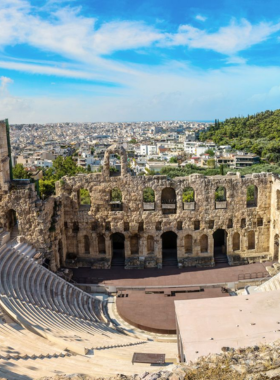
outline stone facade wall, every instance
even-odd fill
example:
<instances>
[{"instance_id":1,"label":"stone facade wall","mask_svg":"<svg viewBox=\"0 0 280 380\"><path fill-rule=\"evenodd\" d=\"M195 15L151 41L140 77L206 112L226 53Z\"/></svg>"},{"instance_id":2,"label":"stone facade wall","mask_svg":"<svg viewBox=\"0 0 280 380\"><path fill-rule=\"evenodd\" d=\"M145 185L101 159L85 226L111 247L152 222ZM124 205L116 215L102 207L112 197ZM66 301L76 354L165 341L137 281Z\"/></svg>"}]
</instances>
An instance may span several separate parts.
<instances>
[{"instance_id":1,"label":"stone facade wall","mask_svg":"<svg viewBox=\"0 0 280 380\"><path fill-rule=\"evenodd\" d=\"M124 238L125 262L126 268L162 267L162 234L172 231L177 237L177 256L179 266L214 266L214 232L223 229L226 235L224 251L230 265L235 265L272 258L275 254L275 235L280 235L279 213L280 209L280 181L277 176L267 173L255 174L242 177L238 174L229 173L225 176L206 177L198 174L170 179L165 176L132 176L127 170L127 159L125 149L114 145L106 153L103 173L81 174L74 177L65 177L56 183L56 195L45 201L40 200L32 184L17 186L11 182L8 191L2 191L0 201L0 227L8 228L8 215L10 210L15 210L18 222L19 234L50 258L51 269L55 270L61 266L90 266L94 268L110 268L112 256L112 235L119 232ZM122 167L121 176L110 176L109 155L117 152L121 157ZM148 187L154 189L155 203L146 210L143 200L143 190ZM257 187L257 204L247 208L247 189L251 184ZM187 187L193 187L195 196L194 202L184 205L182 198L183 190ZM90 192L91 205L80 205L80 189L86 189ZM116 205L111 203L111 190L117 187L122 193L122 202ZM216 203L215 192L220 185L226 189L226 200ZM170 194L175 193L176 199L162 205L162 191L167 188L171 190L163 193ZM0 173L1 181L6 174ZM1 159L6 155L4 150Z\"/></svg>"},{"instance_id":2,"label":"stone facade wall","mask_svg":"<svg viewBox=\"0 0 280 380\"><path fill-rule=\"evenodd\" d=\"M78 260L80 265L109 268L112 255L111 235L119 232L125 236L125 249L126 267L161 267L162 259L162 233L172 230L177 236L177 253L179 265L184 266L197 265L214 266L214 242L213 233L220 228L226 231L226 251L229 263L233 265L271 258L272 253L270 247L271 192L273 177L270 173L255 174L242 177L237 173L224 176L207 177L197 174L186 177L179 177L172 180L164 176L130 176L125 165L120 177L110 176L108 162L102 173L66 177L57 184L57 194L61 199L63 219L65 223L61 227L64 243L62 261ZM172 214L163 214L162 191L167 188L175 189L176 196L176 212ZM155 195L154 210L146 211L143 206L143 191L146 187L153 188ZM182 195L185 187L193 187L195 194L195 202L189 210L184 209ZM122 191L122 211L112 211L111 192L115 187ZM247 207L247 189L248 185L255 185L258 191L256 207ZM79 189L87 189L91 197L91 206L79 205ZM215 191L220 185L226 188L226 202L215 203ZM105 237L106 253L98 253L98 236ZM113 145L107 153L111 154L116 152L126 159L125 150ZM233 233L240 233L240 249L233 250ZM208 243L207 252L201 252L201 237L207 235ZM135 235L139 242L138 254L131 253L131 241L135 245ZM84 253L84 241L86 235L90 241L90 253ZM185 242L185 235L192 235L192 252ZM254 248L250 250L248 239L254 230ZM195 222L199 222L199 229L195 230ZM151 252L151 236L153 240L153 252Z\"/></svg>"}]
</instances>

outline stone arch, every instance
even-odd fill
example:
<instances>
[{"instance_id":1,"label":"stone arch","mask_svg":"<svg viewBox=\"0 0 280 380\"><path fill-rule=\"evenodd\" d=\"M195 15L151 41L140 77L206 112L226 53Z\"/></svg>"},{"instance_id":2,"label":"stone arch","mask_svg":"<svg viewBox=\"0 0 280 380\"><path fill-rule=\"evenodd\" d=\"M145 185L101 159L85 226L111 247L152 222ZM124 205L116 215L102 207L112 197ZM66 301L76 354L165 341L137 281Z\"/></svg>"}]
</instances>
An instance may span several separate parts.
<instances>
[{"instance_id":1,"label":"stone arch","mask_svg":"<svg viewBox=\"0 0 280 380\"><path fill-rule=\"evenodd\" d=\"M98 253L101 254L106 254L106 248L105 239L104 235L98 235Z\"/></svg>"},{"instance_id":2,"label":"stone arch","mask_svg":"<svg viewBox=\"0 0 280 380\"><path fill-rule=\"evenodd\" d=\"M163 189L161 193L161 197L162 213L165 214L171 214L176 213L176 192L174 188L170 187L167 187Z\"/></svg>"},{"instance_id":3,"label":"stone arch","mask_svg":"<svg viewBox=\"0 0 280 380\"><path fill-rule=\"evenodd\" d=\"M184 243L185 253L188 254L192 254L193 250L193 240L192 235L188 234L184 237Z\"/></svg>"},{"instance_id":4,"label":"stone arch","mask_svg":"<svg viewBox=\"0 0 280 380\"><path fill-rule=\"evenodd\" d=\"M130 237L130 248L131 254L136 255L140 254L139 253L139 245L140 241L139 236L138 234L135 234Z\"/></svg>"},{"instance_id":5,"label":"stone arch","mask_svg":"<svg viewBox=\"0 0 280 380\"><path fill-rule=\"evenodd\" d=\"M237 232L236 231L233 235L232 241L233 251L241 250L240 249L240 234Z\"/></svg>"},{"instance_id":6,"label":"stone arch","mask_svg":"<svg viewBox=\"0 0 280 380\"><path fill-rule=\"evenodd\" d=\"M110 175L110 155L113 154L117 154L120 156L121 162L121 176L123 176L127 174L127 155L126 151L122 146L118 144L114 144L107 149L104 156L104 160L103 173L104 175L109 177Z\"/></svg>"},{"instance_id":7,"label":"stone arch","mask_svg":"<svg viewBox=\"0 0 280 380\"><path fill-rule=\"evenodd\" d=\"M13 209L9 209L6 214L6 228L8 231L12 231L13 229L13 228L17 226L17 215L15 210Z\"/></svg>"},{"instance_id":8,"label":"stone arch","mask_svg":"<svg viewBox=\"0 0 280 380\"><path fill-rule=\"evenodd\" d=\"M112 248L111 249L112 255L111 266L124 266L125 264L125 238L124 234L116 232L110 235Z\"/></svg>"},{"instance_id":9,"label":"stone arch","mask_svg":"<svg viewBox=\"0 0 280 380\"><path fill-rule=\"evenodd\" d=\"M274 237L274 253L273 260L278 261L279 261L279 236L277 233Z\"/></svg>"},{"instance_id":10,"label":"stone arch","mask_svg":"<svg viewBox=\"0 0 280 380\"><path fill-rule=\"evenodd\" d=\"M177 239L178 237L176 233L172 231L166 231L161 235L162 243L162 265L165 266L176 266L178 265L177 252Z\"/></svg>"},{"instance_id":11,"label":"stone arch","mask_svg":"<svg viewBox=\"0 0 280 380\"><path fill-rule=\"evenodd\" d=\"M147 238L147 253L149 254L153 254L154 252L154 237L150 235Z\"/></svg>"},{"instance_id":12,"label":"stone arch","mask_svg":"<svg viewBox=\"0 0 280 380\"><path fill-rule=\"evenodd\" d=\"M167 187L163 189L161 193L161 203L163 204L167 204L176 203L176 192L174 188L170 187Z\"/></svg>"},{"instance_id":13,"label":"stone arch","mask_svg":"<svg viewBox=\"0 0 280 380\"><path fill-rule=\"evenodd\" d=\"M215 201L217 202L221 202L226 201L226 188L222 186L220 186L216 188L215 193Z\"/></svg>"},{"instance_id":14,"label":"stone arch","mask_svg":"<svg viewBox=\"0 0 280 380\"><path fill-rule=\"evenodd\" d=\"M83 240L84 238L84 253L86 254L90 254L90 240L88 235L84 235Z\"/></svg>"},{"instance_id":15,"label":"stone arch","mask_svg":"<svg viewBox=\"0 0 280 380\"><path fill-rule=\"evenodd\" d=\"M257 186L253 185L249 185L247 188L246 196L247 204L247 208L252 207L257 207L258 203L258 190Z\"/></svg>"},{"instance_id":16,"label":"stone arch","mask_svg":"<svg viewBox=\"0 0 280 380\"><path fill-rule=\"evenodd\" d=\"M201 253L207 253L208 251L208 236L204 234L200 238L200 249Z\"/></svg>"},{"instance_id":17,"label":"stone arch","mask_svg":"<svg viewBox=\"0 0 280 380\"><path fill-rule=\"evenodd\" d=\"M252 250L255 249L255 233L252 229L252 231L249 231L247 236L248 238L248 250Z\"/></svg>"}]
</instances>

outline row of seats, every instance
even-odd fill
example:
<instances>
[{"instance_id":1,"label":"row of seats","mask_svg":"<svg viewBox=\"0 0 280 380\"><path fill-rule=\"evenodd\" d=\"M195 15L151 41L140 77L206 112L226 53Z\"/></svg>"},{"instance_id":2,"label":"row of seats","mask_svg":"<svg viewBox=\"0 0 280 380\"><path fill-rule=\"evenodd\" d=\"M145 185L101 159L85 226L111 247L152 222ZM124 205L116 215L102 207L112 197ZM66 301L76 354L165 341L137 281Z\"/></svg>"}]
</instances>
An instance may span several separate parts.
<instances>
[{"instance_id":1,"label":"row of seats","mask_svg":"<svg viewBox=\"0 0 280 380\"><path fill-rule=\"evenodd\" d=\"M39 264L36 260L36 250L26 243L13 245L3 245L0 249L0 306L8 316L12 318L13 322L4 323L0 316L0 377L17 379L28 378L37 378L59 374L72 374L78 372L97 377L114 376L118 373L123 373L131 375L137 372L141 373L151 369L148 364L140 364L132 365L131 361L134 352L159 353L165 353L170 358L176 358L177 344L161 343L138 339L134 336L124 334L122 330L114 327L106 318L102 310L102 302L91 295L84 292Z\"/></svg>"},{"instance_id":2,"label":"row of seats","mask_svg":"<svg viewBox=\"0 0 280 380\"><path fill-rule=\"evenodd\" d=\"M65 281L54 273L43 267L33 260L36 250L24 243L12 247L5 245L0 250L0 279L1 293L0 297L2 306L19 322L49 339L59 340L64 348L73 349L75 341L76 352L83 353L93 349L116 344L120 346L127 344L128 338L130 344L136 344L135 340L123 334L108 324L102 311L102 302Z\"/></svg>"},{"instance_id":3,"label":"row of seats","mask_svg":"<svg viewBox=\"0 0 280 380\"><path fill-rule=\"evenodd\" d=\"M278 273L267 281L262 284L255 289L255 292L263 292L279 290L280 288L280 273Z\"/></svg>"}]
</instances>

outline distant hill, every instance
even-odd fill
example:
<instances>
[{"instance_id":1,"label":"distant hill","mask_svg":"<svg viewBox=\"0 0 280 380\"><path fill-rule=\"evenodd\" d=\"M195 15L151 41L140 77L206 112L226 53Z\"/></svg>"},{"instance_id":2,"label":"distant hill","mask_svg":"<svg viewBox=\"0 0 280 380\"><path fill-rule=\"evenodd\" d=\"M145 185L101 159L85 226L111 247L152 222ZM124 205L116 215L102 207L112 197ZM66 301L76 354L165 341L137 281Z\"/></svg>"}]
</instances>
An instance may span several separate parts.
<instances>
[{"instance_id":1,"label":"distant hill","mask_svg":"<svg viewBox=\"0 0 280 380\"><path fill-rule=\"evenodd\" d=\"M242 150L254 153L271 162L280 162L280 109L273 111L267 111L244 117L238 117L226 119L224 122L219 122L219 120L215 120L215 124L211 127L209 131L201 134L200 135L201 142L210 139L220 145L230 145L235 149Z\"/></svg>"}]
</instances>

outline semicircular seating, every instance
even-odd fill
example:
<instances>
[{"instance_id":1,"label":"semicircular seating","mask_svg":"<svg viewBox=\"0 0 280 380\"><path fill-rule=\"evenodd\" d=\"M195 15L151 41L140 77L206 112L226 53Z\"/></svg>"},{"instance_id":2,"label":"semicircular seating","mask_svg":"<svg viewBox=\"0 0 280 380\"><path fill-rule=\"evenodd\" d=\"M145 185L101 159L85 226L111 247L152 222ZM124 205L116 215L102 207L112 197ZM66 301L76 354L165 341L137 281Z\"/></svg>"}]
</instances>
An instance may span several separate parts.
<instances>
[{"instance_id":1,"label":"semicircular seating","mask_svg":"<svg viewBox=\"0 0 280 380\"><path fill-rule=\"evenodd\" d=\"M20 379L15 373L22 374L31 378L37 377L38 372L32 376L32 368L44 375L54 375L57 367L61 373L71 374L76 373L78 367L84 373L101 376L122 373L133 374L138 369L137 365L132 366L131 359L134 351L140 350L135 346L141 345L141 352L164 353L175 359L177 351L176 344L162 343L140 339L115 327L108 321L103 313L102 302L93 296L79 289L39 264L33 258L36 254L35 250L26 243L22 243L14 246L3 245L0 249L0 307L17 323L7 324L3 327L0 320L0 375L7 378ZM7 360L17 361L12 366L14 372L12 377ZM140 371L148 370L149 366L140 366ZM32 367L27 361L32 358ZM75 354L68 357L69 351ZM11 349L6 349L8 344Z\"/></svg>"}]
</instances>

